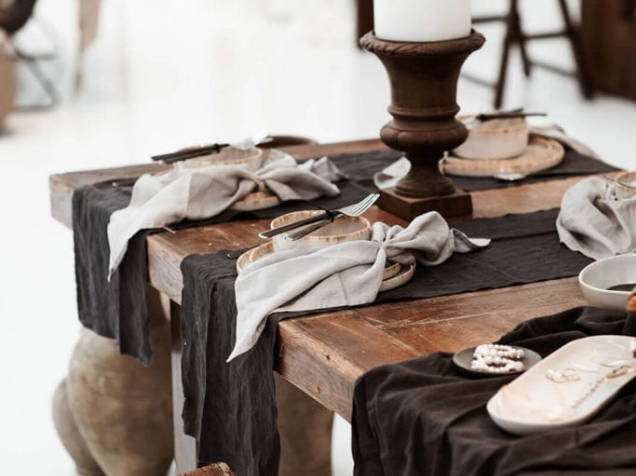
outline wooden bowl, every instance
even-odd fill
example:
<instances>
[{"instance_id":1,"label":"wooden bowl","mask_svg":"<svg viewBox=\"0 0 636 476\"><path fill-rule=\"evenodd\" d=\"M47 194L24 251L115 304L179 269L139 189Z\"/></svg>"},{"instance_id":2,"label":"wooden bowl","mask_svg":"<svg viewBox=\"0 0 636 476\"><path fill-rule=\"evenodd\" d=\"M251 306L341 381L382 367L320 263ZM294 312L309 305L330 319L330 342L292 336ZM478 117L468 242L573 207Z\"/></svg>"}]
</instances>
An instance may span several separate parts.
<instances>
[{"instance_id":1,"label":"wooden bowl","mask_svg":"<svg viewBox=\"0 0 636 476\"><path fill-rule=\"evenodd\" d=\"M214 165L233 166L241 165L246 166L253 171L260 168L263 162L264 152L260 148L240 149L233 147L226 147L218 153L214 153L199 157L183 161L183 166L187 168L194 168L205 167Z\"/></svg>"},{"instance_id":2,"label":"wooden bowl","mask_svg":"<svg viewBox=\"0 0 636 476\"><path fill-rule=\"evenodd\" d=\"M529 127L525 118L514 118L512 119L499 119L484 122L464 119L464 123L469 130L469 137L462 145L454 150L454 155L467 159L480 160L485 159L496 160L512 158L521 155L529 144Z\"/></svg>"},{"instance_id":3,"label":"wooden bowl","mask_svg":"<svg viewBox=\"0 0 636 476\"><path fill-rule=\"evenodd\" d=\"M616 194L619 199L628 199L636 197L636 172L625 172L616 176L615 191Z\"/></svg>"},{"instance_id":4,"label":"wooden bowl","mask_svg":"<svg viewBox=\"0 0 636 476\"><path fill-rule=\"evenodd\" d=\"M336 219L331 223L311 233L300 240L292 241L288 239L288 234L284 233L273 238L273 247L277 251L296 248L311 249L317 249L344 242L362 240L368 240L371 235L371 226L368 220L362 217L352 217L344 216ZM324 212L321 210L315 210L313 211L302 211L290 213L274 219L271 223L271 228L277 228ZM294 231L300 231L300 228Z\"/></svg>"}]
</instances>

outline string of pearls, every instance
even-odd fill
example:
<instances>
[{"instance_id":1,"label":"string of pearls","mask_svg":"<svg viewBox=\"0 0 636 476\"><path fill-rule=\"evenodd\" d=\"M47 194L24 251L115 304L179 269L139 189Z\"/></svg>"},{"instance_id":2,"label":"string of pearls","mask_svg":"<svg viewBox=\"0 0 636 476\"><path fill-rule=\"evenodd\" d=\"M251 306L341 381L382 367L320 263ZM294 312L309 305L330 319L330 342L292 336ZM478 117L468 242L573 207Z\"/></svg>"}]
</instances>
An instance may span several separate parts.
<instances>
[{"instance_id":1,"label":"string of pearls","mask_svg":"<svg viewBox=\"0 0 636 476\"><path fill-rule=\"evenodd\" d=\"M471 367L474 370L486 372L494 374L505 374L521 372L526 368L521 360L525 357L525 353L521 350L510 346L494 344L484 344L477 347L474 352Z\"/></svg>"}]
</instances>

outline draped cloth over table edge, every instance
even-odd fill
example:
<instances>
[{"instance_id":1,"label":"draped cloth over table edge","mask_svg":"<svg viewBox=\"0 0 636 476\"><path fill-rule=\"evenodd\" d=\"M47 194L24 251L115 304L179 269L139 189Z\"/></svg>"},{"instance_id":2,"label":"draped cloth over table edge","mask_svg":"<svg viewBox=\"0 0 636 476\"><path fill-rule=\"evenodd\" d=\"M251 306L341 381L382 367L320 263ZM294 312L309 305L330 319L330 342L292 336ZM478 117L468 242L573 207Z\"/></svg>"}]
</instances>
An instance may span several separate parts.
<instances>
[{"instance_id":1,"label":"draped cloth over table edge","mask_svg":"<svg viewBox=\"0 0 636 476\"><path fill-rule=\"evenodd\" d=\"M273 314L267 320L263 334L252 350L226 363L235 341L237 308L235 294L236 262L227 258L227 252L219 251L211 254L187 256L181 264L184 281L181 324L184 343L182 358L182 372L185 401L182 414L186 433L197 438L199 463L225 461L241 475L275 476L278 448L273 374L278 324L282 319L311 315L311 311ZM558 209L491 219L474 220L454 225L469 236L486 236L493 239L493 245L473 253L455 254L443 265L432 267L418 267L412 280L404 286L378 294L377 304L463 293L575 276L591 261L579 253L572 252L559 243L555 225Z\"/></svg>"},{"instance_id":2,"label":"draped cloth over table edge","mask_svg":"<svg viewBox=\"0 0 636 476\"><path fill-rule=\"evenodd\" d=\"M352 424L353 436L352 445L356 476L461 476L515 476L523 474L565 476L589 474L605 475L636 474L636 380L632 382L591 421L571 428L557 429L522 437L512 436L501 430L490 420L485 405L501 386L515 379L507 376L478 379L463 378L451 363L451 354L436 353L405 362L377 367L359 378L355 385ZM623 313L590 308L577 308L551 316L534 319L522 323L500 340L502 344L524 346L546 356L572 340L593 335L614 334L636 336L636 316L627 316Z\"/></svg>"},{"instance_id":3,"label":"draped cloth over table edge","mask_svg":"<svg viewBox=\"0 0 636 476\"><path fill-rule=\"evenodd\" d=\"M294 249L272 253L249 265L238 277L236 283L236 294L238 313L237 320L236 343L228 362L251 349L262 332L267 318L273 312L291 312L357 306L374 302L381 287L385 266L389 261L411 266L419 263L426 266L436 266L442 264L454 253L467 253L489 245L491 240L472 240L456 229L451 229L445 219L437 212L430 212L415 218L405 229L401 226L389 226L380 222L373 224L371 240L346 242L316 250ZM279 279L280 275L294 278Z\"/></svg>"}]
</instances>

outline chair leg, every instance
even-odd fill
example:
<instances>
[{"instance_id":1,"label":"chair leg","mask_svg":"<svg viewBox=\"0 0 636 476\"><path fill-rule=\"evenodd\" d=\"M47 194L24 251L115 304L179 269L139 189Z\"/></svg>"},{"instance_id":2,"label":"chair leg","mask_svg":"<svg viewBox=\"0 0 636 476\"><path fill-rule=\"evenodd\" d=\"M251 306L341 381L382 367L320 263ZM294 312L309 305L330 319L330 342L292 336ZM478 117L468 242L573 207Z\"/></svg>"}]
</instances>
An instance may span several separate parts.
<instances>
[{"instance_id":1,"label":"chair leg","mask_svg":"<svg viewBox=\"0 0 636 476\"><path fill-rule=\"evenodd\" d=\"M495 90L494 109L501 109L504 99L510 53L514 41L515 19L514 20L515 14L514 13L517 2L516 0L511 0L511 8L506 20L506 31L501 58L499 74L497 82L495 86Z\"/></svg>"},{"instance_id":2,"label":"chair leg","mask_svg":"<svg viewBox=\"0 0 636 476\"><path fill-rule=\"evenodd\" d=\"M519 9L518 0L511 0L511 27L514 40L513 43L517 43L519 47L523 66L523 70L526 77L530 77L532 72L532 65L527 48L527 38L523 30L521 15Z\"/></svg>"},{"instance_id":3,"label":"chair leg","mask_svg":"<svg viewBox=\"0 0 636 476\"><path fill-rule=\"evenodd\" d=\"M577 70L577 77L583 96L588 99L594 96L594 88L583 57L581 42L578 28L573 25L568 5L566 0L559 0L559 4L568 38L571 46L575 61Z\"/></svg>"}]
</instances>

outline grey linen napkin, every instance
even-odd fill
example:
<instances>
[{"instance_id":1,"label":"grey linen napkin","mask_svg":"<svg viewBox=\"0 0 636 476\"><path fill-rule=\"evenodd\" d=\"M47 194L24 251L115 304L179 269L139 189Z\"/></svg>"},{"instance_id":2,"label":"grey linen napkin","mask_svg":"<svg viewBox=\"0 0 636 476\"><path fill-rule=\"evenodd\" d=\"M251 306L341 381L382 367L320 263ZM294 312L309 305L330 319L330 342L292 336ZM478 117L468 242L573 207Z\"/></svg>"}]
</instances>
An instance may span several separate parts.
<instances>
[{"instance_id":1,"label":"grey linen napkin","mask_svg":"<svg viewBox=\"0 0 636 476\"><path fill-rule=\"evenodd\" d=\"M264 257L247 267L238 277L235 284L237 311L236 343L228 361L250 350L256 343L264 328L268 316L274 312L291 312L363 305L374 302L377 296L383 279L384 269L388 260L408 265L418 263L427 266L435 266L445 262L454 252L465 253L490 245L490 240L478 239L472 240L460 231L451 228L438 212L430 212L414 219L408 227L395 226L391 227L381 222L374 223L371 240L346 242L316 250L303 250L295 249L276 252Z\"/></svg>"},{"instance_id":2,"label":"grey linen napkin","mask_svg":"<svg viewBox=\"0 0 636 476\"><path fill-rule=\"evenodd\" d=\"M561 242L571 249L597 260L621 254L636 252L636 192L608 179L601 177L589 177L571 187L565 194L562 200L561 210L557 220L557 229ZM636 181L631 185L636 186Z\"/></svg>"},{"instance_id":3,"label":"grey linen napkin","mask_svg":"<svg viewBox=\"0 0 636 476\"><path fill-rule=\"evenodd\" d=\"M536 126L530 127L530 134L548 138L555 140L569 147L580 154L600 160L599 156L591 149L579 141L567 135L560 126L554 124L550 126ZM395 187L400 180L409 173L411 164L404 156L374 176L374 183L379 190Z\"/></svg>"},{"instance_id":4,"label":"grey linen napkin","mask_svg":"<svg viewBox=\"0 0 636 476\"><path fill-rule=\"evenodd\" d=\"M299 165L294 158L280 151L272 151L269 160L259 169L253 170L246 166L215 165L198 168L186 168L177 163L170 172L162 175L143 175L135 182L129 206L112 214L108 227L108 235L110 250L109 275L119 266L126 252L129 240L140 230L158 228L187 219L199 220L215 216L229 208L235 203L254 191L268 189L283 202L293 200L312 200L322 196L335 196L340 193L339 188L331 182L340 179L341 175L335 165L326 157L316 160L309 160Z\"/></svg>"}]
</instances>

